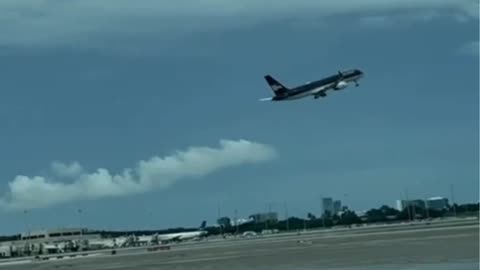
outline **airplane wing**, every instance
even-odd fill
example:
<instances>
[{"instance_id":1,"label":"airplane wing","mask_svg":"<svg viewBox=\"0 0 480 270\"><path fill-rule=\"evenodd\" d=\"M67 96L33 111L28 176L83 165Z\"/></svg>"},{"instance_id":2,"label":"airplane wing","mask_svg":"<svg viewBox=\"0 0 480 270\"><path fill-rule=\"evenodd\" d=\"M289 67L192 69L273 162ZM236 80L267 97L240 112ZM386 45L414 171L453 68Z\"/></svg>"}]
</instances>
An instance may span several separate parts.
<instances>
[{"instance_id":1,"label":"airplane wing","mask_svg":"<svg viewBox=\"0 0 480 270\"><path fill-rule=\"evenodd\" d=\"M272 97L267 97L269 98L262 98L258 100L260 101L272 101Z\"/></svg>"},{"instance_id":2,"label":"airplane wing","mask_svg":"<svg viewBox=\"0 0 480 270\"><path fill-rule=\"evenodd\" d=\"M180 241L181 239L181 235L176 236L174 237L169 239L169 241Z\"/></svg>"},{"instance_id":3,"label":"airplane wing","mask_svg":"<svg viewBox=\"0 0 480 270\"><path fill-rule=\"evenodd\" d=\"M327 93L326 93L328 89L329 89L331 88L327 86L325 87L319 88L314 91L313 90L313 95L315 99L319 98L320 97L326 97L327 95Z\"/></svg>"},{"instance_id":4,"label":"airplane wing","mask_svg":"<svg viewBox=\"0 0 480 270\"><path fill-rule=\"evenodd\" d=\"M159 237L158 240L164 243L177 242L179 242L181 240L181 236L179 235L175 235L175 236Z\"/></svg>"},{"instance_id":5,"label":"airplane wing","mask_svg":"<svg viewBox=\"0 0 480 270\"><path fill-rule=\"evenodd\" d=\"M327 85L322 87L321 87L314 90L313 93L314 94L319 94L320 92L324 92L329 89L333 87L329 85Z\"/></svg>"}]
</instances>

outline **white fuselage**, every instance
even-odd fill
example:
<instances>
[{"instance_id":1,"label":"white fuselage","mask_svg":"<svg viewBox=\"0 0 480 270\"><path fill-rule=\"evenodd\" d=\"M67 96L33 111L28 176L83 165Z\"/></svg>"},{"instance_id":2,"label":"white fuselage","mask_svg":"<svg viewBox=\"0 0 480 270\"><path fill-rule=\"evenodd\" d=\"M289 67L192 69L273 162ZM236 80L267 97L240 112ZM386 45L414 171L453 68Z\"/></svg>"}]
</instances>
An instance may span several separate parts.
<instances>
[{"instance_id":1,"label":"white fuselage","mask_svg":"<svg viewBox=\"0 0 480 270\"><path fill-rule=\"evenodd\" d=\"M184 240L193 239L199 237L200 237L206 234L206 231L196 231L192 232L183 232L179 233L163 234L158 235L158 240L163 241L180 240Z\"/></svg>"}]
</instances>

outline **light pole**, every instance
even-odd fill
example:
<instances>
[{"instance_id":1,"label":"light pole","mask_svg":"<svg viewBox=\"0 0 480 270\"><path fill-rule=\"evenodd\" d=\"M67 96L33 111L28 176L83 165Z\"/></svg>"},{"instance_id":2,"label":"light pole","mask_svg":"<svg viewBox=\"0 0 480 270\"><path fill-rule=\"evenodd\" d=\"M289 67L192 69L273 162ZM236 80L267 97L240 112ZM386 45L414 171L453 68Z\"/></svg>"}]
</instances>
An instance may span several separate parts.
<instances>
[{"instance_id":1,"label":"light pole","mask_svg":"<svg viewBox=\"0 0 480 270\"><path fill-rule=\"evenodd\" d=\"M307 217L303 220L304 226L304 232L308 231L307 230L307 226L306 224L307 218L309 218L307 213Z\"/></svg>"},{"instance_id":2,"label":"light pole","mask_svg":"<svg viewBox=\"0 0 480 270\"><path fill-rule=\"evenodd\" d=\"M28 216L30 212L29 210L24 210L24 219L25 225L27 232L28 237L30 237L31 230L28 218Z\"/></svg>"},{"instance_id":3,"label":"light pole","mask_svg":"<svg viewBox=\"0 0 480 270\"><path fill-rule=\"evenodd\" d=\"M325 219L326 213L325 215L326 210L325 212L325 207L323 201L323 196L324 195L320 194L320 218L322 219L322 223L324 230L325 228Z\"/></svg>"},{"instance_id":4,"label":"light pole","mask_svg":"<svg viewBox=\"0 0 480 270\"><path fill-rule=\"evenodd\" d=\"M77 211L79 219L79 224L81 236L83 234L83 230L82 226L84 225L82 225L83 221L82 223L82 219L81 215L83 211L82 209L78 209Z\"/></svg>"},{"instance_id":5,"label":"light pole","mask_svg":"<svg viewBox=\"0 0 480 270\"><path fill-rule=\"evenodd\" d=\"M429 199L425 200L425 203L426 215L428 221L430 218L429 213L429 209L428 200Z\"/></svg>"},{"instance_id":6,"label":"light pole","mask_svg":"<svg viewBox=\"0 0 480 270\"><path fill-rule=\"evenodd\" d=\"M454 199L453 190L453 184L450 185L450 190L453 210L454 215L455 219L457 216L456 212L456 208Z\"/></svg>"},{"instance_id":7,"label":"light pole","mask_svg":"<svg viewBox=\"0 0 480 270\"><path fill-rule=\"evenodd\" d=\"M408 189L405 189L405 195L407 207L408 220L410 223L411 219L411 205L408 199Z\"/></svg>"},{"instance_id":8,"label":"light pole","mask_svg":"<svg viewBox=\"0 0 480 270\"><path fill-rule=\"evenodd\" d=\"M221 215L221 213L220 202L218 202L217 205L217 224L220 219ZM222 235L223 237L224 232L223 234L224 229L223 231L223 226L222 224L218 224L221 226L219 226L220 230L220 235Z\"/></svg>"},{"instance_id":9,"label":"light pole","mask_svg":"<svg viewBox=\"0 0 480 270\"><path fill-rule=\"evenodd\" d=\"M238 211L239 210L235 209L235 215L234 213L236 232L235 234L238 235L239 231L238 216Z\"/></svg>"},{"instance_id":10,"label":"light pole","mask_svg":"<svg viewBox=\"0 0 480 270\"><path fill-rule=\"evenodd\" d=\"M353 207L350 208L348 202L347 204L348 195L346 192L344 195L344 206L348 207L346 208L348 209L352 209L353 211Z\"/></svg>"}]
</instances>

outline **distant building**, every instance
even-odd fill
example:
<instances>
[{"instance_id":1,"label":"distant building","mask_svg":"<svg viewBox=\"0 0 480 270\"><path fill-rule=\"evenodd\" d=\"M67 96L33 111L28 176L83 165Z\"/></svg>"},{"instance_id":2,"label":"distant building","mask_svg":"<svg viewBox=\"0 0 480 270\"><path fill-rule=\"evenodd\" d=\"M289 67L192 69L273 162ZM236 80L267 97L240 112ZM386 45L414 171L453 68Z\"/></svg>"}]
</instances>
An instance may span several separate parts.
<instances>
[{"instance_id":1,"label":"distant building","mask_svg":"<svg viewBox=\"0 0 480 270\"><path fill-rule=\"evenodd\" d=\"M53 239L58 240L62 240L76 238L89 232L86 229L76 228L71 229L67 228L63 228L65 229L46 230L42 230L22 233L21 236L21 240L25 240L44 239L51 240Z\"/></svg>"},{"instance_id":2,"label":"distant building","mask_svg":"<svg viewBox=\"0 0 480 270\"><path fill-rule=\"evenodd\" d=\"M251 218L247 219L244 218L240 218L236 220L231 220L231 226L242 225L248 223L253 222L255 221Z\"/></svg>"},{"instance_id":3,"label":"distant building","mask_svg":"<svg viewBox=\"0 0 480 270\"><path fill-rule=\"evenodd\" d=\"M334 207L332 198L328 197L324 198L322 198L322 204L323 208L322 215L327 215L325 216L332 215L334 212Z\"/></svg>"},{"instance_id":4,"label":"distant building","mask_svg":"<svg viewBox=\"0 0 480 270\"><path fill-rule=\"evenodd\" d=\"M229 227L231 225L231 221L229 217L222 217L217 220L217 224L222 227Z\"/></svg>"},{"instance_id":5,"label":"distant building","mask_svg":"<svg viewBox=\"0 0 480 270\"><path fill-rule=\"evenodd\" d=\"M368 219L367 215L366 214L368 210L361 210L357 211L354 211L355 214L359 217L361 221L367 221Z\"/></svg>"},{"instance_id":6,"label":"distant building","mask_svg":"<svg viewBox=\"0 0 480 270\"><path fill-rule=\"evenodd\" d=\"M448 200L447 198L439 197L430 197L432 198L428 198L426 202L429 209L440 210L444 209L448 207Z\"/></svg>"},{"instance_id":7,"label":"distant building","mask_svg":"<svg viewBox=\"0 0 480 270\"><path fill-rule=\"evenodd\" d=\"M416 199L418 200L413 200L409 201L409 203L412 207L413 206L425 209L426 208L426 204L424 200Z\"/></svg>"},{"instance_id":8,"label":"distant building","mask_svg":"<svg viewBox=\"0 0 480 270\"><path fill-rule=\"evenodd\" d=\"M61 252L68 252L82 249L88 246L90 241L94 241L102 238L100 234L86 229L76 228L60 228L62 229L44 230L32 231L20 234L20 240L16 240L0 242L0 257L19 256L29 256L35 254L47 254Z\"/></svg>"},{"instance_id":9,"label":"distant building","mask_svg":"<svg viewBox=\"0 0 480 270\"><path fill-rule=\"evenodd\" d=\"M444 209L448 207L448 199L447 199L443 197L431 197L426 200L422 200L418 199L414 200L397 200L396 202L396 206L397 210L401 211L405 209L405 208L409 206L413 206L424 209L426 208L438 210Z\"/></svg>"},{"instance_id":10,"label":"distant building","mask_svg":"<svg viewBox=\"0 0 480 270\"><path fill-rule=\"evenodd\" d=\"M342 211L342 205L341 200L335 200L333 203L333 214L340 214L338 213Z\"/></svg>"},{"instance_id":11,"label":"distant building","mask_svg":"<svg viewBox=\"0 0 480 270\"><path fill-rule=\"evenodd\" d=\"M396 204L397 210L402 211L406 208L410 206L411 207L415 206L416 207L424 209L426 208L426 204L424 200L417 199L415 200L397 200Z\"/></svg>"},{"instance_id":12,"label":"distant building","mask_svg":"<svg viewBox=\"0 0 480 270\"><path fill-rule=\"evenodd\" d=\"M426 204L424 200L397 200L396 206L398 211L404 211L402 210L410 206L411 207L416 207L424 209L426 208Z\"/></svg>"},{"instance_id":13,"label":"distant building","mask_svg":"<svg viewBox=\"0 0 480 270\"><path fill-rule=\"evenodd\" d=\"M0 258L7 258L12 256L12 247L10 246L0 246Z\"/></svg>"},{"instance_id":14,"label":"distant building","mask_svg":"<svg viewBox=\"0 0 480 270\"><path fill-rule=\"evenodd\" d=\"M404 209L404 205L403 200L396 200L396 208L398 211L402 211Z\"/></svg>"},{"instance_id":15,"label":"distant building","mask_svg":"<svg viewBox=\"0 0 480 270\"><path fill-rule=\"evenodd\" d=\"M265 213L259 213L251 215L250 218L251 219L256 223L261 223L269 221L272 222L277 222L278 220L278 214L275 212L267 212Z\"/></svg>"}]
</instances>

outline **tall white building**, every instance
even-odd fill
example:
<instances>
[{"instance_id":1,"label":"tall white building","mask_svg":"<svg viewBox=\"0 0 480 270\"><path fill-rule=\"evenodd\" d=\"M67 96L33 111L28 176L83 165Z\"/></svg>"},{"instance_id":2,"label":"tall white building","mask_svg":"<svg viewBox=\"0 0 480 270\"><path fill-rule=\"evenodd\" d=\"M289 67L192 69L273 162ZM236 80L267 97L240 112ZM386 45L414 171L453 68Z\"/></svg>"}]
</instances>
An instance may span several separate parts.
<instances>
[{"instance_id":1,"label":"tall white building","mask_svg":"<svg viewBox=\"0 0 480 270\"><path fill-rule=\"evenodd\" d=\"M342 209L342 205L341 200L335 200L333 203L333 214L339 214L339 211L340 213Z\"/></svg>"},{"instance_id":2,"label":"tall white building","mask_svg":"<svg viewBox=\"0 0 480 270\"><path fill-rule=\"evenodd\" d=\"M403 200L396 200L396 208L398 211L402 211L404 207L403 208L404 203L403 205Z\"/></svg>"}]
</instances>

